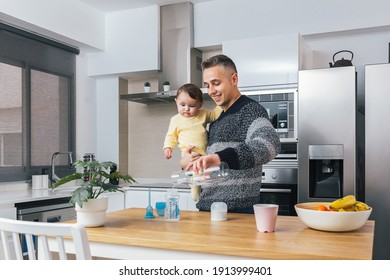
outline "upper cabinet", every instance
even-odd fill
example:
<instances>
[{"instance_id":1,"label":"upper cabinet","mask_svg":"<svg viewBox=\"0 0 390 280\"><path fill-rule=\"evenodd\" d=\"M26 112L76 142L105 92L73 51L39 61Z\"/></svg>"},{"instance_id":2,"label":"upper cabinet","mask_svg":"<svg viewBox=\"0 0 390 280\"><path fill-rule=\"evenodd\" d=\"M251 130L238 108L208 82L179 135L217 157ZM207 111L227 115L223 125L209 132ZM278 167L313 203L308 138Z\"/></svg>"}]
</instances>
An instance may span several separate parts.
<instances>
[{"instance_id":1,"label":"upper cabinet","mask_svg":"<svg viewBox=\"0 0 390 280\"><path fill-rule=\"evenodd\" d=\"M88 76L110 75L114 74L123 76L135 72L137 77L141 73L148 73L150 72L156 76L160 68L160 51L159 47L160 33L160 10L158 6L152 6L144 8L125 10L107 14L105 26L105 50L102 52L96 51L88 54Z\"/></svg>"},{"instance_id":2,"label":"upper cabinet","mask_svg":"<svg viewBox=\"0 0 390 280\"><path fill-rule=\"evenodd\" d=\"M237 67L239 78L239 87L278 86L276 85L298 84L298 70L312 69L312 51L300 35L295 34L287 34L263 37L228 41L223 42L222 47L223 53L233 59Z\"/></svg>"}]
</instances>

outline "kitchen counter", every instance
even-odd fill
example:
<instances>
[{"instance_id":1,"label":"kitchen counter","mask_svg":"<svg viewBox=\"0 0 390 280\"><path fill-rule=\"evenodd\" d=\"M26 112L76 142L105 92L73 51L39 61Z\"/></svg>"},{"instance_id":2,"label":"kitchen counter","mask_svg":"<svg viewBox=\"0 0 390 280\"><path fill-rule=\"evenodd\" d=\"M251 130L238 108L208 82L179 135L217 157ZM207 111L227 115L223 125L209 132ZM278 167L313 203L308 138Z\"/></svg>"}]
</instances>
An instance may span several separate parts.
<instances>
[{"instance_id":1,"label":"kitchen counter","mask_svg":"<svg viewBox=\"0 0 390 280\"><path fill-rule=\"evenodd\" d=\"M345 259L352 260L372 258L372 254L374 230L374 221L367 221L363 227L356 231L339 233L318 231L309 228L302 223L298 217L286 216L278 216L275 233L263 233L257 232L254 215L228 213L228 221L218 222L210 222L210 212L202 212L182 211L180 221L176 222L170 222L161 217L153 219L144 219L145 209L130 208L124 210L108 213L106 222L103 227L87 228L88 238L90 242L92 255L105 258L124 259L236 259L244 258L249 259Z\"/></svg>"},{"instance_id":2,"label":"kitchen counter","mask_svg":"<svg viewBox=\"0 0 390 280\"><path fill-rule=\"evenodd\" d=\"M58 198L69 197L72 191L77 187L71 182L70 184L66 184L57 188L52 190L51 188L39 190L32 190L31 186L28 186L28 184L20 185L9 183L5 186L0 186L0 205L6 205L34 201L52 199ZM123 184L122 188L124 192L129 189L128 184Z\"/></svg>"},{"instance_id":3,"label":"kitchen counter","mask_svg":"<svg viewBox=\"0 0 390 280\"><path fill-rule=\"evenodd\" d=\"M7 183L0 183L0 205L8 205L16 203L27 202L41 200L60 198L64 197L68 197L75 187L73 182L59 187L53 190L49 188L50 189L38 190L32 190L31 185L26 183L16 182L11 182ZM158 179L144 178L137 178L137 183L135 183L130 185L126 183L122 185L123 191L125 191L131 188L169 188L173 186L171 180ZM176 188L185 189L189 189L189 186L185 185L181 185Z\"/></svg>"},{"instance_id":4,"label":"kitchen counter","mask_svg":"<svg viewBox=\"0 0 390 280\"><path fill-rule=\"evenodd\" d=\"M30 187L25 189L18 189L12 190L0 191L0 205L5 204L10 204L42 200L60 198L64 197L68 197L74 188L66 188L55 190L48 189L40 190L32 190Z\"/></svg>"}]
</instances>

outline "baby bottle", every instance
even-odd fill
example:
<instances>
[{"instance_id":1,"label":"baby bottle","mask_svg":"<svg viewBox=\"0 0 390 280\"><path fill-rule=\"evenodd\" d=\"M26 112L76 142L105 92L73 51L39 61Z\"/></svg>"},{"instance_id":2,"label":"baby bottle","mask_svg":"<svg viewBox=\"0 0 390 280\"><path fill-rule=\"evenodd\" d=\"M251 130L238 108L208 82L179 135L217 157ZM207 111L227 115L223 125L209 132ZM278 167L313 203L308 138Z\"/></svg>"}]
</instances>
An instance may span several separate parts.
<instances>
[{"instance_id":1,"label":"baby bottle","mask_svg":"<svg viewBox=\"0 0 390 280\"><path fill-rule=\"evenodd\" d=\"M177 191L176 189L168 189L166 195L166 202L165 215L165 219L171 221L177 221L180 219L180 215L179 202L180 196Z\"/></svg>"},{"instance_id":2,"label":"baby bottle","mask_svg":"<svg viewBox=\"0 0 390 280\"><path fill-rule=\"evenodd\" d=\"M178 172L174 172L171 176L175 181L176 184L186 184L191 186L200 185L204 186L213 183L219 182L225 180L229 177L230 172L227 164L223 162L218 166L211 167L197 174L196 174L191 170L187 170L189 171L183 170Z\"/></svg>"}]
</instances>

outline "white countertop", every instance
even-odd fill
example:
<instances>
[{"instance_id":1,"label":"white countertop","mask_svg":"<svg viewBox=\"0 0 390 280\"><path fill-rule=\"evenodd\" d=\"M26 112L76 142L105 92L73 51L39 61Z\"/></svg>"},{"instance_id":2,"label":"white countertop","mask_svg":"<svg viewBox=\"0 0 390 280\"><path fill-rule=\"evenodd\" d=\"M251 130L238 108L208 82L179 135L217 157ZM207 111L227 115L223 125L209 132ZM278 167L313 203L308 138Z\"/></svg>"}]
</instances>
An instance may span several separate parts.
<instances>
[{"instance_id":1,"label":"white countertop","mask_svg":"<svg viewBox=\"0 0 390 280\"><path fill-rule=\"evenodd\" d=\"M73 189L69 188L58 190L45 189L43 190L33 190L30 188L23 189L8 190L0 191L0 205L5 204L11 204L25 202L51 199L67 197L69 196Z\"/></svg>"},{"instance_id":2,"label":"white countertop","mask_svg":"<svg viewBox=\"0 0 390 280\"><path fill-rule=\"evenodd\" d=\"M55 189L32 190L31 185L25 182L10 182L6 183L0 183L0 205L7 205L24 202L43 200L61 198L70 196L71 192L74 190L75 186L66 184ZM149 178L135 178L137 182L133 184L129 185L127 184L123 186L124 192L130 188L168 188L172 187L172 180ZM182 185L177 187L185 189L190 187L189 186Z\"/></svg>"}]
</instances>

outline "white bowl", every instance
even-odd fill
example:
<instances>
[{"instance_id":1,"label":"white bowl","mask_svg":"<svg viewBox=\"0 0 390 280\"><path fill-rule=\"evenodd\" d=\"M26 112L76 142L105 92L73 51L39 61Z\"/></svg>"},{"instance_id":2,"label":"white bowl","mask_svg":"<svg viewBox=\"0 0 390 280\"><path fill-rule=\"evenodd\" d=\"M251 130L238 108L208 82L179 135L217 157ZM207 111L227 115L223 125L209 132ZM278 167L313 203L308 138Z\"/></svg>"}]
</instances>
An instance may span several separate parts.
<instances>
[{"instance_id":1,"label":"white bowl","mask_svg":"<svg viewBox=\"0 0 390 280\"><path fill-rule=\"evenodd\" d=\"M363 226L369 217L372 211L372 207L368 210L363 211L345 212L327 211L323 211L315 210L316 206L321 205L325 205L327 206L331 203L327 202L308 202L306 203L300 203L295 205L295 209L299 218L301 219L304 224L311 228L324 231L332 231L336 232L351 231L356 230Z\"/></svg>"}]
</instances>

